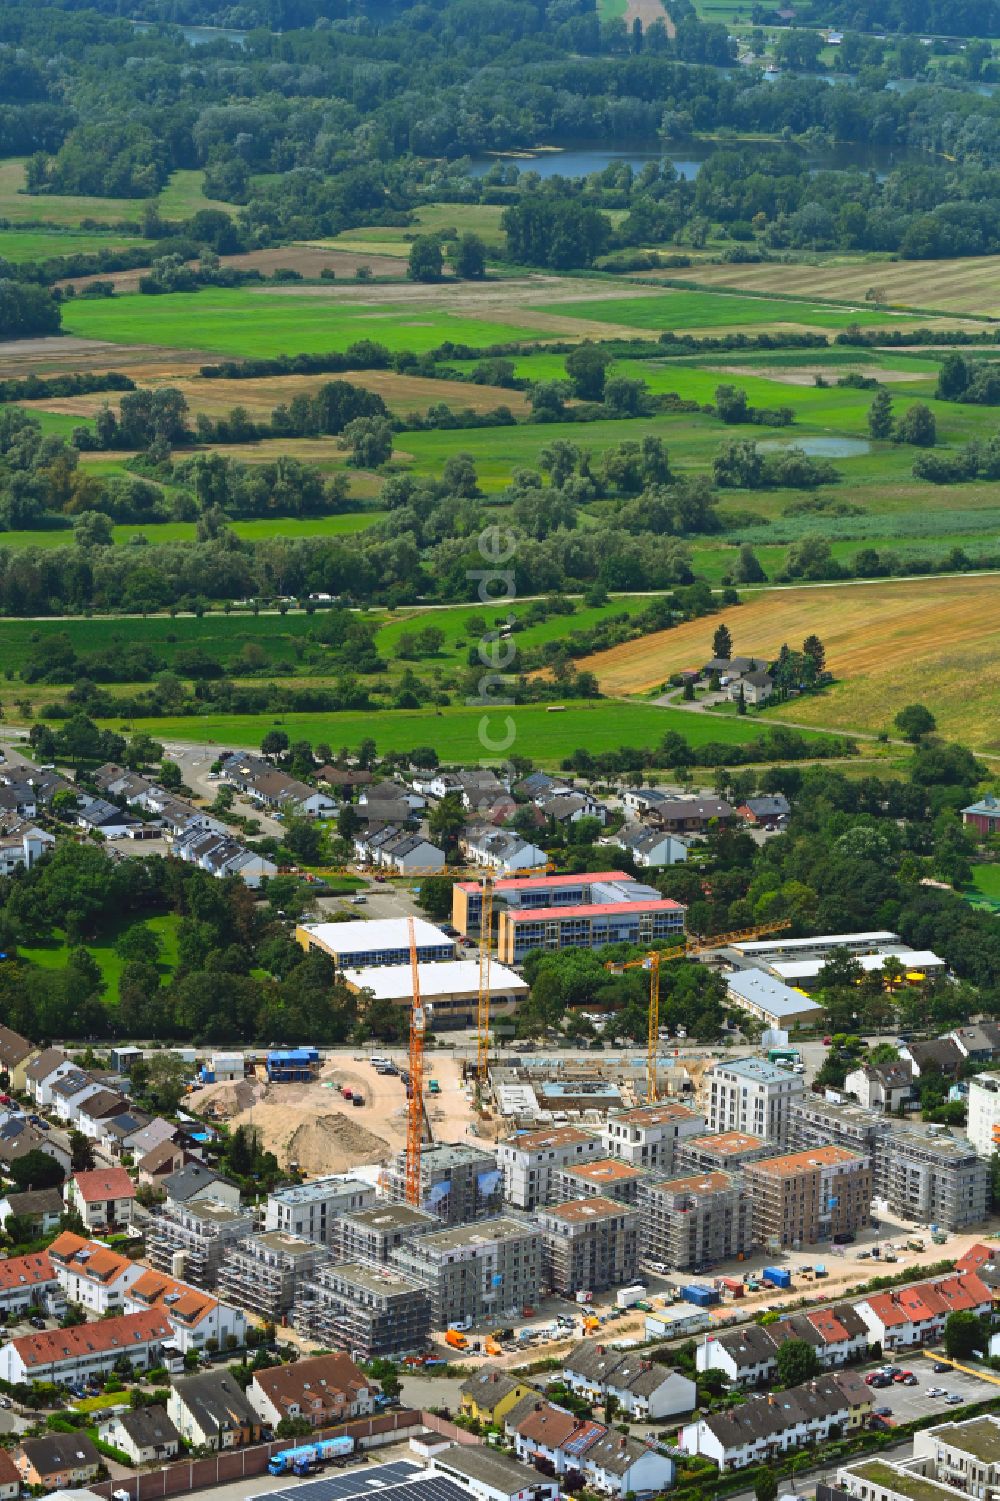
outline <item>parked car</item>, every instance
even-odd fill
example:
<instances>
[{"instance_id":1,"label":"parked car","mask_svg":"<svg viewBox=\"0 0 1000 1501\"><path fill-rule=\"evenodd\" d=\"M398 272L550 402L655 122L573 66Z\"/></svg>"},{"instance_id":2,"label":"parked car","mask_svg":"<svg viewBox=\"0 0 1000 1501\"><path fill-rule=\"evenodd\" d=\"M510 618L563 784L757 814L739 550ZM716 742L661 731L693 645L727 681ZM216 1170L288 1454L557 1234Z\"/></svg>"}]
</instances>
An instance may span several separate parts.
<instances>
[{"instance_id":1,"label":"parked car","mask_svg":"<svg viewBox=\"0 0 1000 1501\"><path fill-rule=\"evenodd\" d=\"M939 1361L934 1363L932 1368L934 1373L937 1374L947 1373L952 1369L949 1363Z\"/></svg>"},{"instance_id":2,"label":"parked car","mask_svg":"<svg viewBox=\"0 0 1000 1501\"><path fill-rule=\"evenodd\" d=\"M949 1405L957 1405L963 1403L966 1399L956 1393L948 1393L945 1398L946 1403Z\"/></svg>"},{"instance_id":3,"label":"parked car","mask_svg":"<svg viewBox=\"0 0 1000 1501\"><path fill-rule=\"evenodd\" d=\"M880 1417L887 1417L892 1416L893 1410L889 1405L881 1405L873 1409L874 1415Z\"/></svg>"},{"instance_id":4,"label":"parked car","mask_svg":"<svg viewBox=\"0 0 1000 1501\"><path fill-rule=\"evenodd\" d=\"M925 1393L926 1397L940 1397L946 1395L945 1389L938 1386L934 1386L927 1389Z\"/></svg>"},{"instance_id":5,"label":"parked car","mask_svg":"<svg viewBox=\"0 0 1000 1501\"><path fill-rule=\"evenodd\" d=\"M909 1373L902 1378L902 1384L910 1387L919 1385L918 1378L913 1373Z\"/></svg>"},{"instance_id":6,"label":"parked car","mask_svg":"<svg viewBox=\"0 0 1000 1501\"><path fill-rule=\"evenodd\" d=\"M897 1383L901 1383L909 1379L915 1380L913 1372L908 1370L899 1370L893 1375L893 1380Z\"/></svg>"}]
</instances>

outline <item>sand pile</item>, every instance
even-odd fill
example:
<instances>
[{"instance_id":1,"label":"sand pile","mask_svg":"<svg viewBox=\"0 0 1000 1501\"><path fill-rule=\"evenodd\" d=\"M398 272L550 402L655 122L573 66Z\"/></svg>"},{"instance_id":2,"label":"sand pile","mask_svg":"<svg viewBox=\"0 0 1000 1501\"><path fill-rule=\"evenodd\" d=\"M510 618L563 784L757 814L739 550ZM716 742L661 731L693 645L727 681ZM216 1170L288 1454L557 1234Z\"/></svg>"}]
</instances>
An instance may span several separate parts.
<instances>
[{"instance_id":1,"label":"sand pile","mask_svg":"<svg viewBox=\"0 0 1000 1501\"><path fill-rule=\"evenodd\" d=\"M265 1087L262 1083L246 1079L209 1085L192 1093L186 1103L194 1112L218 1119L228 1120L251 1109L264 1099Z\"/></svg>"},{"instance_id":2,"label":"sand pile","mask_svg":"<svg viewBox=\"0 0 1000 1501\"><path fill-rule=\"evenodd\" d=\"M361 1163L386 1162L393 1154L390 1144L358 1122L343 1115L322 1115L297 1127L278 1154L283 1166L294 1161L300 1170L309 1174L342 1173Z\"/></svg>"}]
</instances>

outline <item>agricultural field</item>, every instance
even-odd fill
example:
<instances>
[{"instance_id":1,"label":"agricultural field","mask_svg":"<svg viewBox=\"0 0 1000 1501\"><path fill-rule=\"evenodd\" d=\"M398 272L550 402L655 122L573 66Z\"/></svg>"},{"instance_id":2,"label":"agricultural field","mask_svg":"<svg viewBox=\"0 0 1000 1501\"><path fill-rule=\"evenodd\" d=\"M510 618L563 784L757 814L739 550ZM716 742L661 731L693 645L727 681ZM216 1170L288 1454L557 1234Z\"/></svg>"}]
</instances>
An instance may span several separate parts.
<instances>
[{"instance_id":1,"label":"agricultural field","mask_svg":"<svg viewBox=\"0 0 1000 1501\"><path fill-rule=\"evenodd\" d=\"M604 319L636 328L659 332L672 329L707 331L726 328L787 327L837 331L856 323L862 326L892 326L899 321L899 315L860 304L856 307L838 309L810 301L759 296L741 296L722 293L714 295L678 289L668 291L659 296L617 300L606 304L596 299L579 306L572 302L553 303L551 311L598 321Z\"/></svg>"},{"instance_id":2,"label":"agricultural field","mask_svg":"<svg viewBox=\"0 0 1000 1501\"><path fill-rule=\"evenodd\" d=\"M65 255L150 246L152 242L113 231L81 231L26 228L0 230L0 258L13 263L21 263Z\"/></svg>"},{"instance_id":3,"label":"agricultural field","mask_svg":"<svg viewBox=\"0 0 1000 1501\"><path fill-rule=\"evenodd\" d=\"M724 614L738 655L776 656L783 642L796 646L810 633L818 633L826 648L827 665L837 680L826 692L773 710L773 717L793 723L843 731L895 734L892 717L905 705L919 701L931 708L943 733L960 738L981 753L1000 753L997 727L1000 704L1000 619L996 606L1000 578L971 576L758 591ZM603 692L612 695L646 695L658 690L669 675L707 656L710 634L703 619L582 659L578 665L595 673Z\"/></svg>"},{"instance_id":4,"label":"agricultural field","mask_svg":"<svg viewBox=\"0 0 1000 1501\"><path fill-rule=\"evenodd\" d=\"M8 158L0 162L0 218L9 220L12 225L26 221L43 221L46 225L78 227L84 219L101 223L138 222L146 203L156 203L163 218L185 218L204 208L218 208L236 212L236 206L207 198L202 191L204 173L199 170L176 171L162 194L152 200L47 194L29 195L24 191L25 167L23 158Z\"/></svg>"},{"instance_id":5,"label":"agricultural field","mask_svg":"<svg viewBox=\"0 0 1000 1501\"><path fill-rule=\"evenodd\" d=\"M292 740L303 739L356 749L362 739L374 736L379 753L431 745L444 762L476 764L482 758L493 762L502 753L526 755L544 766L558 766L560 760L583 746L593 753L620 748L624 745L653 746L670 730L684 735L695 748L715 740L737 745L754 739L766 726L738 719L714 719L640 703L572 701L561 711L543 705L499 706L487 717L488 734L498 741L506 738L508 717L515 736L502 752L485 747L480 737L484 712L482 708L444 708L437 710L403 710L377 715L361 712L267 715L212 715L128 720L129 734L146 732L160 739L176 739L227 747L256 747L269 728L282 728ZM112 719L106 727L120 729L121 721Z\"/></svg>"},{"instance_id":6,"label":"agricultural field","mask_svg":"<svg viewBox=\"0 0 1000 1501\"><path fill-rule=\"evenodd\" d=\"M699 261L684 272L684 278L709 287L728 287L751 293L802 296L863 304L867 291L878 287L887 306L986 317L1000 317L1000 268L995 257L966 257L950 260L892 262L840 255L818 258L807 264L715 265Z\"/></svg>"},{"instance_id":7,"label":"agricultural field","mask_svg":"<svg viewBox=\"0 0 1000 1501\"><path fill-rule=\"evenodd\" d=\"M463 233L476 233L489 246L499 246L502 242L501 217L504 209L499 205L439 203L426 205L414 211L412 224L405 226L373 226L346 230L332 240L311 242L322 245L368 250L374 253L408 252L409 243L420 234L442 234L445 230L457 228ZM623 1L621 14L625 14Z\"/></svg>"}]
</instances>

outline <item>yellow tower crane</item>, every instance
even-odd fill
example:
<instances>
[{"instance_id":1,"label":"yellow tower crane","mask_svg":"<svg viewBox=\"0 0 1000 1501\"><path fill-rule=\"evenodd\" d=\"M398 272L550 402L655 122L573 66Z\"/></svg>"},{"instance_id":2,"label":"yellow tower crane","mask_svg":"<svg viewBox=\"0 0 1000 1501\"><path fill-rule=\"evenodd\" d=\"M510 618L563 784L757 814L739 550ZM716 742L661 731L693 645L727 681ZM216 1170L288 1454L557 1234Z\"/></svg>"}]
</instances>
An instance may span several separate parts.
<instances>
[{"instance_id":1,"label":"yellow tower crane","mask_svg":"<svg viewBox=\"0 0 1000 1501\"><path fill-rule=\"evenodd\" d=\"M477 1026L477 1080L481 1089L488 1081L490 1037L490 976L493 898L494 884L490 876L484 876L482 886L479 957L479 980Z\"/></svg>"},{"instance_id":2,"label":"yellow tower crane","mask_svg":"<svg viewBox=\"0 0 1000 1501\"><path fill-rule=\"evenodd\" d=\"M660 979L661 964L676 960L695 957L704 952L738 942L745 942L784 930L791 926L791 920L784 919L750 928L704 938L687 938L683 946L668 950L654 950L637 960L609 963L606 968L616 973L635 968L644 968L650 971L650 996L648 1014L647 1058L647 1103L655 1103L658 1098L658 1076Z\"/></svg>"}]
</instances>

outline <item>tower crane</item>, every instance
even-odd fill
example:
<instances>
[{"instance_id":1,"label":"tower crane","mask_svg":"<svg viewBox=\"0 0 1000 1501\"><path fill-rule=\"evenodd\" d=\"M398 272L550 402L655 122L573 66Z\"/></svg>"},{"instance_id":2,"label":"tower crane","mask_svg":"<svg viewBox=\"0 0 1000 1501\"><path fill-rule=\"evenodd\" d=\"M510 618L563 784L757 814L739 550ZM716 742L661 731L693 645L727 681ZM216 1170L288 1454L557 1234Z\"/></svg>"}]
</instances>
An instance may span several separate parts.
<instances>
[{"instance_id":1,"label":"tower crane","mask_svg":"<svg viewBox=\"0 0 1000 1501\"><path fill-rule=\"evenodd\" d=\"M420 993L419 966L414 924L414 919L410 916L408 923L412 994L409 1041L409 1092L408 1101L405 1170L405 1203L419 1208L421 1200L421 1159L424 1123L423 1084L424 1045L426 1025L426 1016Z\"/></svg>"},{"instance_id":2,"label":"tower crane","mask_svg":"<svg viewBox=\"0 0 1000 1501\"><path fill-rule=\"evenodd\" d=\"M655 950L634 961L608 963L605 967L616 973L635 968L644 968L650 971L650 994L648 1014L647 1058L647 1103L655 1103L658 1098L658 1078L660 975L661 965L679 959L695 957L704 952L738 942L745 942L787 929L792 925L790 919L783 919L745 929L705 938L688 938L681 947L665 951Z\"/></svg>"},{"instance_id":3,"label":"tower crane","mask_svg":"<svg viewBox=\"0 0 1000 1501\"><path fill-rule=\"evenodd\" d=\"M489 1070L490 988L490 949L492 933L492 913L494 885L491 876L483 877L481 907L479 957L479 980L477 1026L477 1081L481 1088L486 1084Z\"/></svg>"}]
</instances>

